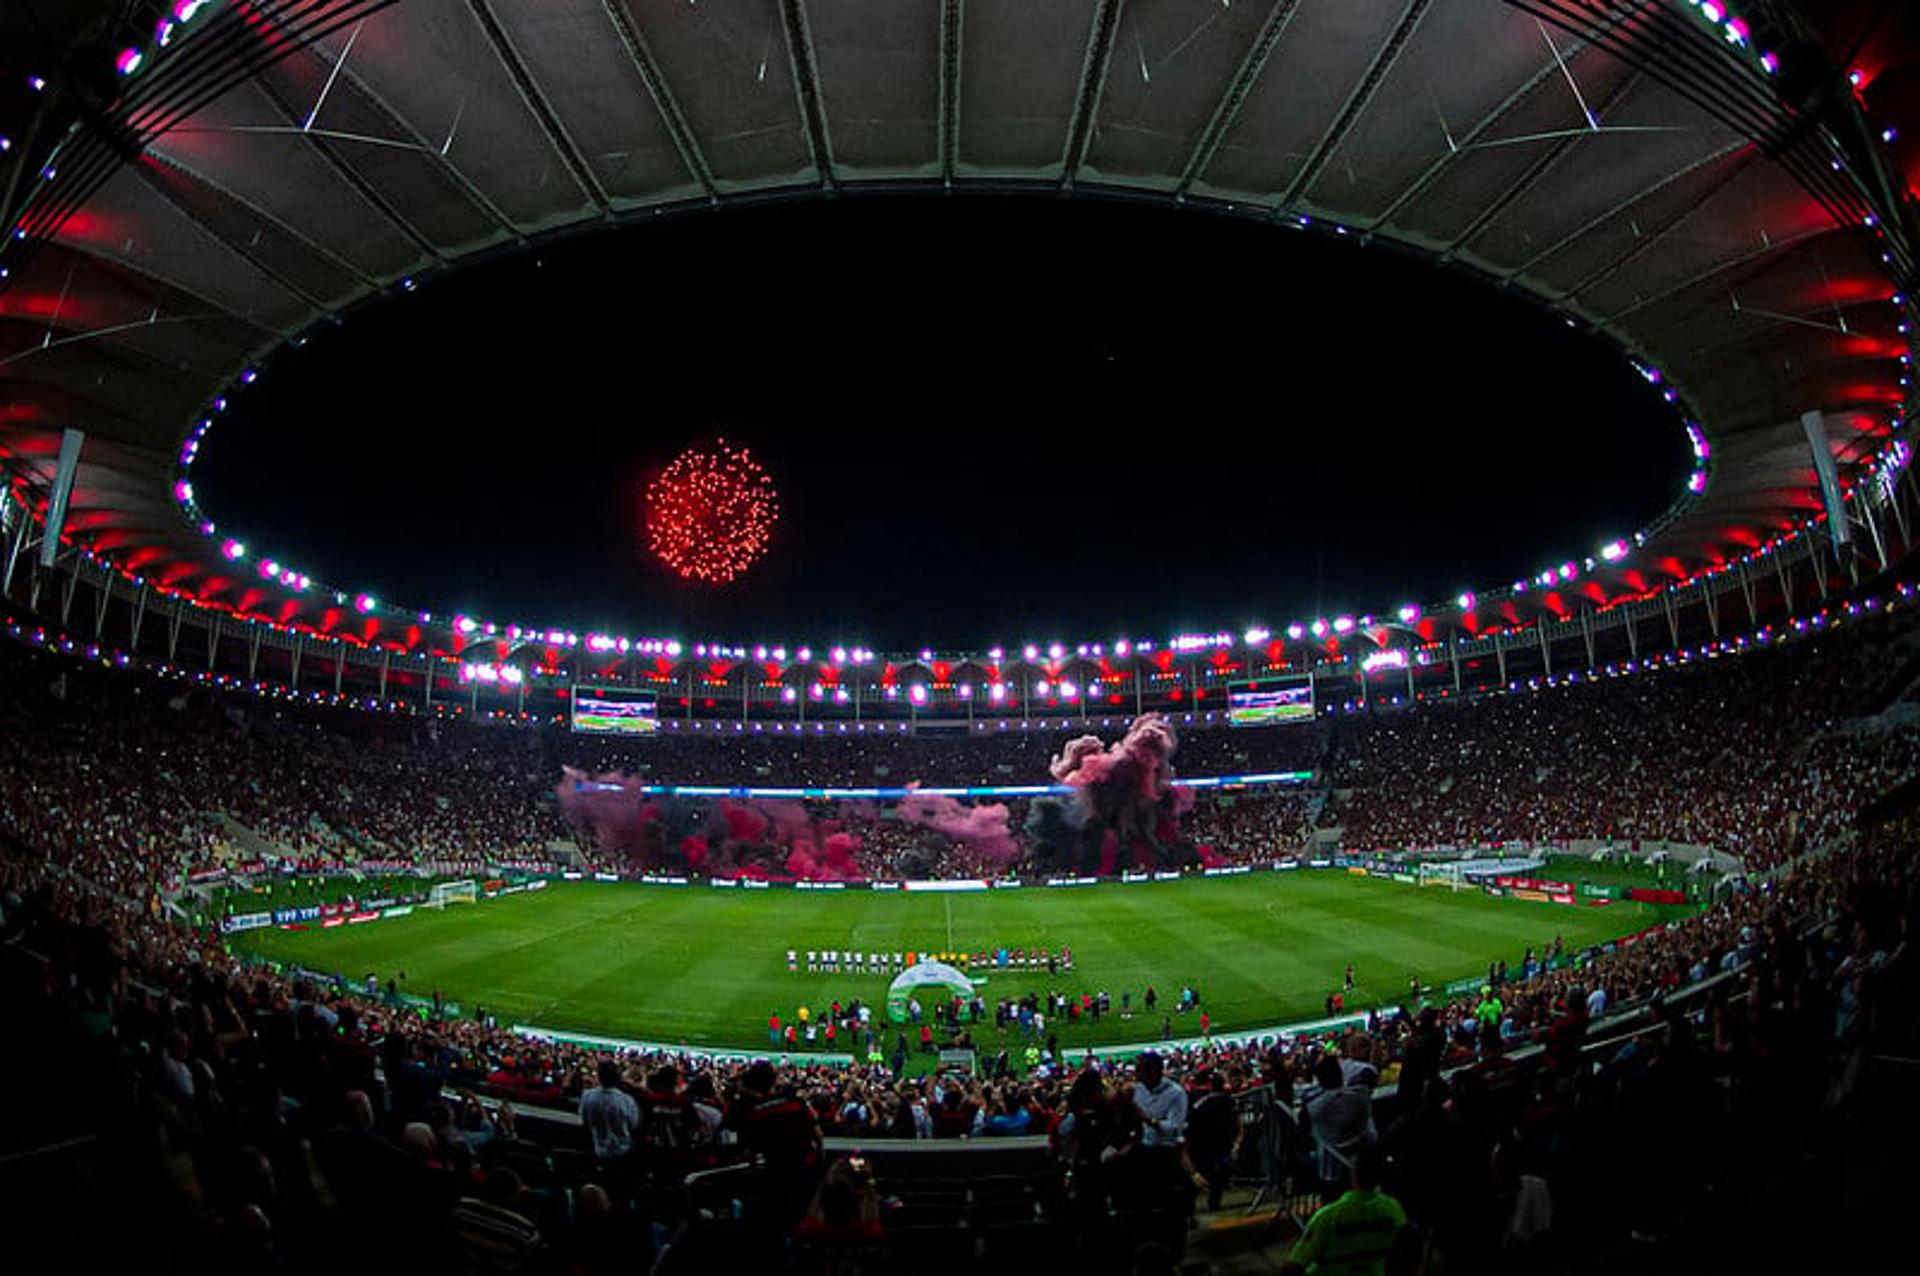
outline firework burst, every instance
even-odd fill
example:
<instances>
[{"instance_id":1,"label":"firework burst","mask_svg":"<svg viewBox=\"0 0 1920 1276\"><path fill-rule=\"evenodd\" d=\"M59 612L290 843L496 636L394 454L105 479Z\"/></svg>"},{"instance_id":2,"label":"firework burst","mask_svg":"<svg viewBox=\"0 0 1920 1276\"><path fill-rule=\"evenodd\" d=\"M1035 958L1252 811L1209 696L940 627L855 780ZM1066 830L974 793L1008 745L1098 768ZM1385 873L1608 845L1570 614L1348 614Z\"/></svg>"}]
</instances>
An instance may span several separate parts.
<instances>
[{"instance_id":1,"label":"firework burst","mask_svg":"<svg viewBox=\"0 0 1920 1276\"><path fill-rule=\"evenodd\" d=\"M766 552L779 517L778 493L771 479L746 448L730 446L723 437L710 444L697 444L681 452L648 486L645 497L644 528L649 550L681 578L723 585L738 577Z\"/></svg>"}]
</instances>

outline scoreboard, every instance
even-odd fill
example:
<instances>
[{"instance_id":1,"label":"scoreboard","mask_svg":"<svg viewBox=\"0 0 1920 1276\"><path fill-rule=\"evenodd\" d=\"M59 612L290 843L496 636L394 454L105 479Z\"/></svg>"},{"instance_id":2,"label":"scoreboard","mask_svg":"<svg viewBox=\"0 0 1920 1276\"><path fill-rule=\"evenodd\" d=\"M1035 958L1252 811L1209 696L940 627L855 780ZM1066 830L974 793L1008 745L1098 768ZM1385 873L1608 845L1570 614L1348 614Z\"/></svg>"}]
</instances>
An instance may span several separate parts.
<instances>
[{"instance_id":1,"label":"scoreboard","mask_svg":"<svg viewBox=\"0 0 1920 1276\"><path fill-rule=\"evenodd\" d=\"M1275 687L1228 693L1228 723L1234 727L1249 727L1311 721L1315 713L1312 680L1308 678Z\"/></svg>"},{"instance_id":2,"label":"scoreboard","mask_svg":"<svg viewBox=\"0 0 1920 1276\"><path fill-rule=\"evenodd\" d=\"M574 732L628 736L650 735L659 730L657 698L653 693L608 686L576 686L572 696L571 728Z\"/></svg>"}]
</instances>

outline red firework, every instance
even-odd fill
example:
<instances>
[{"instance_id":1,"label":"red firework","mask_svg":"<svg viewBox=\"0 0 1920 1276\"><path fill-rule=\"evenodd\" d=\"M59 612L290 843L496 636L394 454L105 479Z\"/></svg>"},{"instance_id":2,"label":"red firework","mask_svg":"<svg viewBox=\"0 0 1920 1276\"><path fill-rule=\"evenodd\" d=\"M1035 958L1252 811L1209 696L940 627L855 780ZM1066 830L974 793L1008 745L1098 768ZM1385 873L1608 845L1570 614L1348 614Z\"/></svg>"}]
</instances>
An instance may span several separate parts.
<instances>
[{"instance_id":1,"label":"red firework","mask_svg":"<svg viewBox=\"0 0 1920 1276\"><path fill-rule=\"evenodd\" d=\"M682 578L723 585L740 575L765 553L779 516L778 495L771 478L745 448L731 447L723 437L710 444L697 444L680 453L646 488L644 524L649 550Z\"/></svg>"}]
</instances>

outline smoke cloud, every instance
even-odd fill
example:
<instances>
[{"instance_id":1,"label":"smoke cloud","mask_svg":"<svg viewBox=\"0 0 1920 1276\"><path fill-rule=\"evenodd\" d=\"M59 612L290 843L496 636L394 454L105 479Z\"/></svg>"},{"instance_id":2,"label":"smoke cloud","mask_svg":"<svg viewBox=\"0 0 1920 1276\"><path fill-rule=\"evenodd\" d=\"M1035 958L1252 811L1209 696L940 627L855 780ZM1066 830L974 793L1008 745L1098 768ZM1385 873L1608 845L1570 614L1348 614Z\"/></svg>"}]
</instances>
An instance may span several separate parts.
<instances>
[{"instance_id":1,"label":"smoke cloud","mask_svg":"<svg viewBox=\"0 0 1920 1276\"><path fill-rule=\"evenodd\" d=\"M641 777L564 768L556 792L562 814L599 861L620 870L694 872L714 876L781 877L815 880L852 880L870 876L921 876L941 871L990 876L1029 866L1045 872L1106 873L1135 866L1168 867L1199 862L1203 855L1179 837L1179 817L1191 806L1191 792L1173 787L1177 735L1165 716L1147 713L1111 745L1090 734L1070 740L1049 765L1053 778L1075 790L1069 799L1043 798L1030 802L1016 832L1014 812L1005 803L967 804L945 795L912 793L890 806L868 801L809 804L799 799L667 798L646 794Z\"/></svg>"}]
</instances>

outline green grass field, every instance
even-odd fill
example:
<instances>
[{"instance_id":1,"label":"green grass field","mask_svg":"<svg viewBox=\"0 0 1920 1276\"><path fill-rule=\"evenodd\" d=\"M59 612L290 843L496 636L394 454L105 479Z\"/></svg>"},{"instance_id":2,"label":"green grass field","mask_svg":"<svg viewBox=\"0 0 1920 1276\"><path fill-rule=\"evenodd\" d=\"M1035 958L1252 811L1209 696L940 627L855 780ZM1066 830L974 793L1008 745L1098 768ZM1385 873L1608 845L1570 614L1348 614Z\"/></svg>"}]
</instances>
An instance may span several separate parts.
<instances>
[{"instance_id":1,"label":"green grass field","mask_svg":"<svg viewBox=\"0 0 1920 1276\"><path fill-rule=\"evenodd\" d=\"M1601 908L1555 906L1316 871L1132 885L955 895L773 891L739 893L621 883L554 883L549 889L357 926L299 932L263 929L235 936L235 949L360 980L405 975L401 991L426 997L435 989L470 1013L476 1002L508 1021L643 1040L764 1048L766 1016L857 997L883 1004L888 977L788 973L786 949L918 950L1071 947L1077 967L1070 973L991 971L982 993L988 1000L1033 991L1109 991L1117 1012L1123 990L1135 994L1135 1017L1060 1028L1064 1047L1157 1039L1162 1025L1139 1011L1141 992L1152 983L1169 1009L1182 982L1198 987L1218 1032L1316 1018L1352 960L1360 986L1348 1007L1403 998L1412 973L1430 984L1465 977L1562 936L1569 951L1640 929L1682 910L1624 902ZM1192 1016L1175 1016L1175 1036L1198 1033Z\"/></svg>"}]
</instances>

